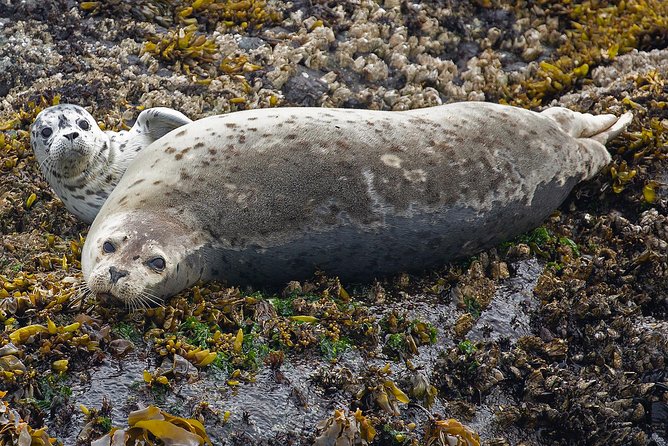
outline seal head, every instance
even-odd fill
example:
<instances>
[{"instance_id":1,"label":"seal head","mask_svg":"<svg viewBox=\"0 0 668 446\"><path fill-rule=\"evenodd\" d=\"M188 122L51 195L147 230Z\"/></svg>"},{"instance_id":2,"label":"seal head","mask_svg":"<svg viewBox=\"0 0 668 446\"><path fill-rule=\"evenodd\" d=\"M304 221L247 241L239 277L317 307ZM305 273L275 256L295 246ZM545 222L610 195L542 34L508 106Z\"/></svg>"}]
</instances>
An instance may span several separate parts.
<instances>
[{"instance_id":1,"label":"seal head","mask_svg":"<svg viewBox=\"0 0 668 446\"><path fill-rule=\"evenodd\" d=\"M109 138L98 126L94 118L83 108L75 105L65 104L47 108L38 115L31 129L31 144L41 168L45 172L56 178L71 178L79 176L88 169L90 164L108 148Z\"/></svg>"},{"instance_id":2,"label":"seal head","mask_svg":"<svg viewBox=\"0 0 668 446\"><path fill-rule=\"evenodd\" d=\"M86 243L82 258L83 273L90 291L97 295L106 295L124 303L132 309L158 304L165 298L170 296L200 279L207 270L206 237L197 231L192 231L187 225L165 212L140 212L118 213L100 222L98 229Z\"/></svg>"}]
</instances>

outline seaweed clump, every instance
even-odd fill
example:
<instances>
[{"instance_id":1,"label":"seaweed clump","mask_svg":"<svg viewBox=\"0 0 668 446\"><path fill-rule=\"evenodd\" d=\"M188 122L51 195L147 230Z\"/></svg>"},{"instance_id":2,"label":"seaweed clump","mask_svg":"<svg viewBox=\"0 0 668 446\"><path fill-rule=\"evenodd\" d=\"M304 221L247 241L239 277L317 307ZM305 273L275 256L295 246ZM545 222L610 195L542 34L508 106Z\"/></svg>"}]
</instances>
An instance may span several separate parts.
<instances>
[{"instance_id":1,"label":"seaweed clump","mask_svg":"<svg viewBox=\"0 0 668 446\"><path fill-rule=\"evenodd\" d=\"M188 23L200 22L209 26L221 23L228 27L236 27L242 30L260 30L265 24L280 23L283 19L283 13L277 8L271 5L265 0L191 0L187 5L177 8L176 12L180 19Z\"/></svg>"},{"instance_id":2,"label":"seaweed clump","mask_svg":"<svg viewBox=\"0 0 668 446\"><path fill-rule=\"evenodd\" d=\"M17 445L22 446L26 445L39 446L47 446L56 443L56 438L50 438L46 433L46 428L34 429L29 424L22 420L18 412L10 407L6 401L2 400L0 403L0 444L7 445ZM0 398L4 398L8 392L0 391Z\"/></svg>"},{"instance_id":3,"label":"seaweed clump","mask_svg":"<svg viewBox=\"0 0 668 446\"><path fill-rule=\"evenodd\" d=\"M668 128L665 121L665 111L668 107L668 81L658 70L651 70L635 77L633 84L634 90L620 101L623 105L633 110L635 117L633 127L629 130L626 144L616 146L616 155L610 168L611 189L618 195L628 189L646 205L655 203L657 199L657 189L666 185L655 179L656 171L660 174L662 170L661 165L668 155Z\"/></svg>"},{"instance_id":4,"label":"seaweed clump","mask_svg":"<svg viewBox=\"0 0 668 446\"><path fill-rule=\"evenodd\" d=\"M565 6L559 2L538 2L542 8L547 9L550 16L560 16L569 21L565 31L566 38L558 47L555 56L549 61L541 61L530 77L519 84L507 87L503 96L508 103L529 108L535 108L557 96L573 89L596 66L613 60L619 55L627 53L635 48L652 47L652 41L668 27L668 3L661 0L636 0L617 2L610 2L598 0L586 0ZM521 17L527 15L535 2L528 2L521 0L514 5L515 12Z\"/></svg>"},{"instance_id":5,"label":"seaweed clump","mask_svg":"<svg viewBox=\"0 0 668 446\"><path fill-rule=\"evenodd\" d=\"M480 439L477 433L465 426L455 419L448 419L446 420L435 420L430 423L425 433L426 446L447 446L451 445L462 446L480 446Z\"/></svg>"},{"instance_id":6,"label":"seaweed clump","mask_svg":"<svg viewBox=\"0 0 668 446\"><path fill-rule=\"evenodd\" d=\"M128 429L114 428L106 435L92 442L90 446L102 446L112 444L143 444L150 445L165 444L201 446L212 444L201 422L197 420L178 417L169 414L154 406L149 406L143 409L132 412L128 415Z\"/></svg>"},{"instance_id":7,"label":"seaweed clump","mask_svg":"<svg viewBox=\"0 0 668 446\"><path fill-rule=\"evenodd\" d=\"M156 35L150 36L148 41L143 45L142 54L152 54L166 61L175 63L175 70L179 71L182 70L187 74L201 65L205 66L213 61L218 52L217 46L214 40L197 31L197 26L193 24L182 28L170 30L165 35ZM200 67L198 74L205 75Z\"/></svg>"},{"instance_id":8,"label":"seaweed clump","mask_svg":"<svg viewBox=\"0 0 668 446\"><path fill-rule=\"evenodd\" d=\"M343 409L336 409L331 417L319 423L317 427L321 432L314 442L314 446L326 446L330 445L345 446L365 446L371 443L376 436L376 431L369 419L363 415L359 408L354 412Z\"/></svg>"}]
</instances>

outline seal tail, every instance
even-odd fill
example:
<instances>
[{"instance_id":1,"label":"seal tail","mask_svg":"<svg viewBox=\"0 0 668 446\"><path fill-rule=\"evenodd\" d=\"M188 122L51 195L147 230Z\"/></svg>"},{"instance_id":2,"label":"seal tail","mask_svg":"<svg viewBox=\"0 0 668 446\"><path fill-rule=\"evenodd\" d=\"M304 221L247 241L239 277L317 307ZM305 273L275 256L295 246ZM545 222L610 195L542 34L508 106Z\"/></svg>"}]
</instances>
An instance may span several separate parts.
<instances>
[{"instance_id":1,"label":"seal tail","mask_svg":"<svg viewBox=\"0 0 668 446\"><path fill-rule=\"evenodd\" d=\"M576 112L562 107L551 107L540 113L553 120L563 131L576 139L583 150L583 157L586 163L587 170L583 179L589 180L611 161L611 157L604 145L623 132L632 120L633 114L628 112L618 117L612 114L595 115Z\"/></svg>"}]
</instances>

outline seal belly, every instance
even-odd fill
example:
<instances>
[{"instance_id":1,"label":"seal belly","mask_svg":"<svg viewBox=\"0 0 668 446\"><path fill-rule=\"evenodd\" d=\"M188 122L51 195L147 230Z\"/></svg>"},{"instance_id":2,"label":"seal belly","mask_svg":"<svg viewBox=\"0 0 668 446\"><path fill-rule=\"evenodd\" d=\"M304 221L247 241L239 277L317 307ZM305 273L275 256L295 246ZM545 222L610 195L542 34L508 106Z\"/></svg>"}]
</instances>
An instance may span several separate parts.
<instances>
[{"instance_id":1,"label":"seal belly","mask_svg":"<svg viewBox=\"0 0 668 446\"><path fill-rule=\"evenodd\" d=\"M418 272L443 265L447 261L461 259L510 239L541 224L565 199L577 181L571 180L567 185L547 184L539 186L530 207L522 202L507 203L481 215L476 209L456 206L409 217L401 216L387 216L383 228L365 229L350 225L333 226L323 231L310 231L287 243L267 248L250 245L241 251L225 249L219 250L219 263L224 265L219 278L240 285L264 284L279 285L288 281L308 278L318 269L348 281L361 281L403 272Z\"/></svg>"}]
</instances>

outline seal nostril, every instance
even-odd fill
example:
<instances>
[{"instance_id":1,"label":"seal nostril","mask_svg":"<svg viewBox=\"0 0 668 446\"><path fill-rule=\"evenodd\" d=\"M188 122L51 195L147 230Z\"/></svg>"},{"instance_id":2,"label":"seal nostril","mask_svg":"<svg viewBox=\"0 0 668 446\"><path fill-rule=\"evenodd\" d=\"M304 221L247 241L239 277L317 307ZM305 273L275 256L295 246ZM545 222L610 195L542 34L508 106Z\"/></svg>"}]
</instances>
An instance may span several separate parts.
<instances>
[{"instance_id":1,"label":"seal nostril","mask_svg":"<svg viewBox=\"0 0 668 446\"><path fill-rule=\"evenodd\" d=\"M128 271L124 270L118 270L116 267L112 266L109 268L110 276L110 280L112 284L115 284L119 279L128 275Z\"/></svg>"},{"instance_id":2,"label":"seal nostril","mask_svg":"<svg viewBox=\"0 0 668 446\"><path fill-rule=\"evenodd\" d=\"M75 139L79 136L79 133L77 132L72 132L72 133L64 135L68 140L72 141Z\"/></svg>"}]
</instances>

